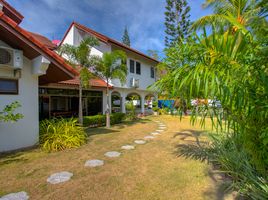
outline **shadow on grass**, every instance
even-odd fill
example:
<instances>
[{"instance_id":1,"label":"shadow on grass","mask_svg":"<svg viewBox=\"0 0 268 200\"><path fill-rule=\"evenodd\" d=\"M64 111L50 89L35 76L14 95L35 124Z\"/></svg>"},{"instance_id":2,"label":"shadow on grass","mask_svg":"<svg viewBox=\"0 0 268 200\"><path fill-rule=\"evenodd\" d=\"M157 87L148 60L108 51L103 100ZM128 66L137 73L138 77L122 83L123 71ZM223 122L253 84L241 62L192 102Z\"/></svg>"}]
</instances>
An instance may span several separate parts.
<instances>
[{"instance_id":1,"label":"shadow on grass","mask_svg":"<svg viewBox=\"0 0 268 200\"><path fill-rule=\"evenodd\" d=\"M210 151L208 142L200 140L200 137L206 135L206 131L186 130L182 131L174 134L173 138L179 137L179 139L184 142L175 146L174 154L179 157L183 157L187 159L192 159L197 160L203 162L209 163L210 157ZM222 200L226 199L226 194L230 192L232 182L230 178L225 174L219 171L219 167L214 164L213 163L212 168L208 168L206 172L205 172L210 178L216 187L216 191L211 189L205 192L204 196L209 199L214 199L218 200ZM242 197L237 196L239 195L232 196L231 192L229 200L242 200Z\"/></svg>"},{"instance_id":2,"label":"shadow on grass","mask_svg":"<svg viewBox=\"0 0 268 200\"><path fill-rule=\"evenodd\" d=\"M107 134L118 132L120 132L120 131L116 129L122 129L127 127L132 126L139 124L145 124L149 122L151 122L151 120L147 119L137 119L139 120L128 121L124 121L123 123L112 125L111 128L102 127L90 128L86 128L85 130L88 136L98 135Z\"/></svg>"},{"instance_id":3,"label":"shadow on grass","mask_svg":"<svg viewBox=\"0 0 268 200\"><path fill-rule=\"evenodd\" d=\"M0 165L3 165L12 163L17 162L15 163L20 162L24 162L28 160L28 158L27 160L24 156L23 158L24 151L22 152L16 153L10 154L12 153L4 154L0 154Z\"/></svg>"}]
</instances>

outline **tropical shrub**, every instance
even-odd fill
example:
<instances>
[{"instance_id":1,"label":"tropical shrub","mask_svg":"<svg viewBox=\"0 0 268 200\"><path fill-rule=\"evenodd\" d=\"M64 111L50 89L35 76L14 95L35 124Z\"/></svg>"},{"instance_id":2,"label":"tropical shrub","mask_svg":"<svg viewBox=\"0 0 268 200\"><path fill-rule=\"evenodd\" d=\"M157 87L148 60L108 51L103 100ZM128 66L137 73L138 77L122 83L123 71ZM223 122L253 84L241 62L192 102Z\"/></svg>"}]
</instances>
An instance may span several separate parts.
<instances>
[{"instance_id":1,"label":"tropical shrub","mask_svg":"<svg viewBox=\"0 0 268 200\"><path fill-rule=\"evenodd\" d=\"M126 103L127 117L127 119L131 120L135 120L137 118L135 110L136 110L136 108L133 102L134 101L130 101Z\"/></svg>"},{"instance_id":2,"label":"tropical shrub","mask_svg":"<svg viewBox=\"0 0 268 200\"><path fill-rule=\"evenodd\" d=\"M58 151L71 148L76 148L86 143L87 134L84 131L83 127L79 126L78 127L77 119L66 119L60 118L62 119L51 119L49 120L47 119L40 122L40 145L42 149L49 152Z\"/></svg>"},{"instance_id":3,"label":"tropical shrub","mask_svg":"<svg viewBox=\"0 0 268 200\"><path fill-rule=\"evenodd\" d=\"M97 115L93 116L88 116L84 117L84 126L91 127L98 127L105 126L106 120L106 116L104 115ZM123 113L112 113L110 117L111 126L112 125L117 124L122 122L124 120L125 116L125 114Z\"/></svg>"},{"instance_id":4,"label":"tropical shrub","mask_svg":"<svg viewBox=\"0 0 268 200\"><path fill-rule=\"evenodd\" d=\"M208 157L210 161L218 166L220 166L220 170L225 173L232 177L232 187L244 195L251 199L259 200L268 198L268 183L258 172L251 163L250 156L247 152L243 147L243 139L240 134L230 133L220 133L216 134L214 133L209 135L212 143L206 150Z\"/></svg>"}]
</instances>

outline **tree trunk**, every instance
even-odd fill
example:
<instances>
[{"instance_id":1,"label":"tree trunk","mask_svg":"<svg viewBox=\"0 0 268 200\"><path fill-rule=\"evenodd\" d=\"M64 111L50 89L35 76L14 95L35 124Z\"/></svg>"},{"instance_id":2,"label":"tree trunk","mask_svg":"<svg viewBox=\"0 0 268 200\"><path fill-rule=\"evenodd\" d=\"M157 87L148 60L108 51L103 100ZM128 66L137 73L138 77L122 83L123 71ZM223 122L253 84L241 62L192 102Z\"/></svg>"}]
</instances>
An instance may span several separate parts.
<instances>
[{"instance_id":1,"label":"tree trunk","mask_svg":"<svg viewBox=\"0 0 268 200\"><path fill-rule=\"evenodd\" d=\"M109 87L108 82L107 80L106 95L107 102L106 111L106 128L110 128L110 113L109 98Z\"/></svg>"},{"instance_id":2,"label":"tree trunk","mask_svg":"<svg viewBox=\"0 0 268 200\"><path fill-rule=\"evenodd\" d=\"M80 79L79 90L79 111L78 116L79 114L79 122L82 126L83 124L83 112L82 97L82 82Z\"/></svg>"}]
</instances>

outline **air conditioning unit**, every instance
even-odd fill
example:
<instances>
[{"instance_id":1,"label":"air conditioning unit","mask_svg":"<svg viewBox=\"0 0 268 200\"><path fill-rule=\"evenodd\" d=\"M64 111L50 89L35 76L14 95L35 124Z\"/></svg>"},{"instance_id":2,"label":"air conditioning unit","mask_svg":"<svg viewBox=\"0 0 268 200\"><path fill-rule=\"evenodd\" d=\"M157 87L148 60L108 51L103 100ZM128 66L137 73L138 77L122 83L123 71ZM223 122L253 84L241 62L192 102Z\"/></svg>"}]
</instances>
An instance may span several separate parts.
<instances>
[{"instance_id":1,"label":"air conditioning unit","mask_svg":"<svg viewBox=\"0 0 268 200\"><path fill-rule=\"evenodd\" d=\"M0 46L0 67L6 67L16 69L22 69L23 65L23 55L22 51L10 48Z\"/></svg>"},{"instance_id":2,"label":"air conditioning unit","mask_svg":"<svg viewBox=\"0 0 268 200\"><path fill-rule=\"evenodd\" d=\"M130 81L130 87L134 88L138 88L139 86L139 79L131 78Z\"/></svg>"}]
</instances>

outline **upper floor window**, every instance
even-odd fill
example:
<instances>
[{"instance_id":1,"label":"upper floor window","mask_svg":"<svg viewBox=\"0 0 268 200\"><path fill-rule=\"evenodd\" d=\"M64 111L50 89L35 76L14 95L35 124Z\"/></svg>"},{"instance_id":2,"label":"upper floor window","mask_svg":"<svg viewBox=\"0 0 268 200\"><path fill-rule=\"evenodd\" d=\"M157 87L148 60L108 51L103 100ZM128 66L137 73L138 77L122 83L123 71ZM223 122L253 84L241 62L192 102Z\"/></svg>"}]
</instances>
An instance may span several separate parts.
<instances>
[{"instance_id":1,"label":"upper floor window","mask_svg":"<svg viewBox=\"0 0 268 200\"><path fill-rule=\"evenodd\" d=\"M139 74L140 76L141 72L141 64L138 62L136 62L136 74Z\"/></svg>"},{"instance_id":2,"label":"upper floor window","mask_svg":"<svg viewBox=\"0 0 268 200\"><path fill-rule=\"evenodd\" d=\"M151 78L155 78L155 72L154 67L151 67Z\"/></svg>"},{"instance_id":3,"label":"upper floor window","mask_svg":"<svg viewBox=\"0 0 268 200\"><path fill-rule=\"evenodd\" d=\"M130 61L130 73L135 73L135 61L131 60Z\"/></svg>"},{"instance_id":4,"label":"upper floor window","mask_svg":"<svg viewBox=\"0 0 268 200\"><path fill-rule=\"evenodd\" d=\"M0 94L18 94L18 80L14 79L4 79L0 78Z\"/></svg>"}]
</instances>

